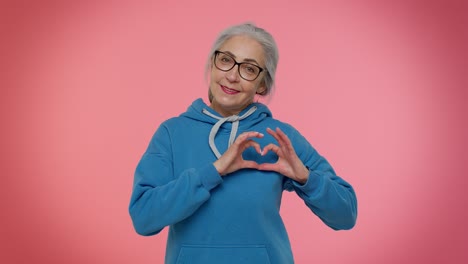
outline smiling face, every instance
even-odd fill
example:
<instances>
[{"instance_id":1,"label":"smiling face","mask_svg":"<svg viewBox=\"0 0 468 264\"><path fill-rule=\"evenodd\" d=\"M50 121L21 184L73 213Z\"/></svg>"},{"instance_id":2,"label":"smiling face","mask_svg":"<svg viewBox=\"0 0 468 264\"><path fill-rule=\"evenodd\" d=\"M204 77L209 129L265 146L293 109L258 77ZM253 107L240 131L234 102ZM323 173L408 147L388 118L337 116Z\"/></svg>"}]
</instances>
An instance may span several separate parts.
<instances>
[{"instance_id":1,"label":"smiling face","mask_svg":"<svg viewBox=\"0 0 468 264\"><path fill-rule=\"evenodd\" d=\"M252 81L248 81L239 76L238 65L234 66L230 71L222 71L216 68L213 61L211 71L210 90L212 95L212 99L210 107L212 108L224 117L237 114L253 102L256 93L260 93L265 91L264 78L265 71L262 71L258 77ZM262 46L258 42L247 36L234 36L222 44L218 51L231 55L238 63L247 62L265 68L264 54Z\"/></svg>"}]
</instances>

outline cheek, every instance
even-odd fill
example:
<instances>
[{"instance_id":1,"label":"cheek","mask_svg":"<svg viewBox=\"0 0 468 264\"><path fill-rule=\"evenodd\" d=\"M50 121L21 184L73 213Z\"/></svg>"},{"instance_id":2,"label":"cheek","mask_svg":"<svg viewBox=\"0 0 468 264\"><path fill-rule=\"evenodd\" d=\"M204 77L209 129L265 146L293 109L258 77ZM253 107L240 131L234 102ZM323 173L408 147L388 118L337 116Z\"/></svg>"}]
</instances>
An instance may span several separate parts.
<instances>
[{"instance_id":1,"label":"cheek","mask_svg":"<svg viewBox=\"0 0 468 264\"><path fill-rule=\"evenodd\" d=\"M217 70L213 68L212 68L210 72L210 83L214 83L218 82L222 77L223 79L223 73L218 70Z\"/></svg>"},{"instance_id":2,"label":"cheek","mask_svg":"<svg viewBox=\"0 0 468 264\"><path fill-rule=\"evenodd\" d=\"M255 88L258 89L262 87L264 87L265 81L265 76L264 78L263 74L259 76L255 81Z\"/></svg>"},{"instance_id":3,"label":"cheek","mask_svg":"<svg viewBox=\"0 0 468 264\"><path fill-rule=\"evenodd\" d=\"M259 93L261 92L262 88L262 86L263 82L261 81L255 81L257 82L253 85L252 86L252 91L254 94L258 92Z\"/></svg>"}]
</instances>

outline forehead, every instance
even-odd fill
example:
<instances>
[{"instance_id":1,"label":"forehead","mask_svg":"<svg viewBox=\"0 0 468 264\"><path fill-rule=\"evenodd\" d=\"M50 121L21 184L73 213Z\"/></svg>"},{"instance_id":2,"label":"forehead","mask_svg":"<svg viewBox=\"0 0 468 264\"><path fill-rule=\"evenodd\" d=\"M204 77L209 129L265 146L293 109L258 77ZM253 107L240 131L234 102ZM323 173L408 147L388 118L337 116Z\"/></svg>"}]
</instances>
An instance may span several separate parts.
<instances>
[{"instance_id":1,"label":"forehead","mask_svg":"<svg viewBox=\"0 0 468 264\"><path fill-rule=\"evenodd\" d=\"M225 41L219 48L222 51L228 51L234 55L235 55L236 60L241 61L248 59L252 59L263 65L264 65L264 52L262 46L255 40L247 36L234 36Z\"/></svg>"}]
</instances>

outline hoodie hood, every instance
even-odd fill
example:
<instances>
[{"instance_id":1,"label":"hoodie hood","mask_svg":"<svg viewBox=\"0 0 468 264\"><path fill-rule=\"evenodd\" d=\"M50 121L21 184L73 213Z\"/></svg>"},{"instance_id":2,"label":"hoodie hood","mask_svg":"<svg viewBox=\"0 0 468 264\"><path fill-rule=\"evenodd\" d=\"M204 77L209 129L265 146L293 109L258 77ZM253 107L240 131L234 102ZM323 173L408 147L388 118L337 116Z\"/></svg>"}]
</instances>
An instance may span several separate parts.
<instances>
[{"instance_id":1,"label":"hoodie hood","mask_svg":"<svg viewBox=\"0 0 468 264\"><path fill-rule=\"evenodd\" d=\"M258 103L253 103L248 106L237 115L225 117L222 116L204 103L202 99L197 99L192 104L181 116L202 122L210 124L213 126L208 137L210 147L217 158L222 157L216 146L214 140L217 134L221 130L227 130L230 134L228 145L229 146L233 143L237 135L239 128L244 131L247 131L248 129L264 119L272 116L271 112L264 104Z\"/></svg>"}]
</instances>

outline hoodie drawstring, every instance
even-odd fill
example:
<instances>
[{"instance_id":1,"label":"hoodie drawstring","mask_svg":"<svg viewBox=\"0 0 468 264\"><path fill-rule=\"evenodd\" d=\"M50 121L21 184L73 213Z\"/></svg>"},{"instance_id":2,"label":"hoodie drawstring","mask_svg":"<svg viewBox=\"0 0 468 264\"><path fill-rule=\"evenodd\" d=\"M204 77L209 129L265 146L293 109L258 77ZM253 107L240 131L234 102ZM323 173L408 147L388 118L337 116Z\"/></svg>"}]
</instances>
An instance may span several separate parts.
<instances>
[{"instance_id":1,"label":"hoodie drawstring","mask_svg":"<svg viewBox=\"0 0 468 264\"><path fill-rule=\"evenodd\" d=\"M225 118L219 117L211 113L207 110L203 108L203 113L211 117L219 120L212 128L209 135L209 144L211 149L218 159L222 156L221 155L216 146L214 140L217 133L222 124L226 122L232 122L232 126L228 144L228 148L234 142L237 132L239 124L239 121L245 119L256 111L257 107L253 106L245 113L241 116L235 115L230 116Z\"/></svg>"}]
</instances>

